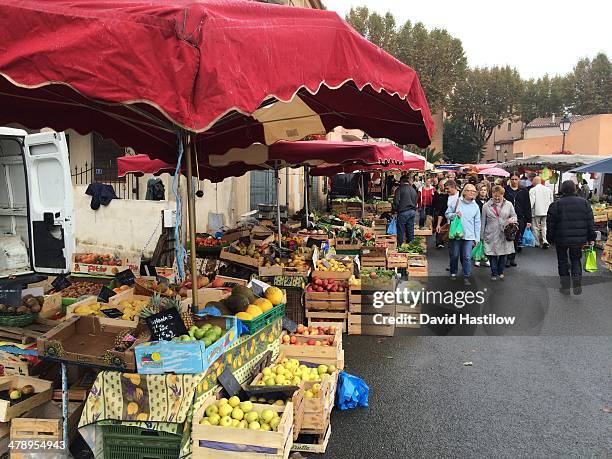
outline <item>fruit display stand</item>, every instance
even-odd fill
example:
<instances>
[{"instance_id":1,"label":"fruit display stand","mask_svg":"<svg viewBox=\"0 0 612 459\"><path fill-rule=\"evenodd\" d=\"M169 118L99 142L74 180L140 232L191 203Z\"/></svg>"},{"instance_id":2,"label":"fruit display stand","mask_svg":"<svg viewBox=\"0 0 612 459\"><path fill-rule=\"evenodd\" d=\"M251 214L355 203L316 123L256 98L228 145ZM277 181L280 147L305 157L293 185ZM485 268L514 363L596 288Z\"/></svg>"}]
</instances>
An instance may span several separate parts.
<instances>
[{"instance_id":1,"label":"fruit display stand","mask_svg":"<svg viewBox=\"0 0 612 459\"><path fill-rule=\"evenodd\" d=\"M389 250L387 254L387 269L403 269L407 268L408 262L408 254L406 253L397 252L396 250Z\"/></svg>"},{"instance_id":2,"label":"fruit display stand","mask_svg":"<svg viewBox=\"0 0 612 459\"><path fill-rule=\"evenodd\" d=\"M361 272L360 280L352 283L349 287L349 303L348 326L348 333L357 335L394 336L394 326L389 324L376 324L375 320L389 318L395 315L395 301L391 303L386 303L380 307L374 307L374 292L382 291L389 292L395 291L396 283L394 277L380 277L377 273L375 277L371 277L373 273L382 272L377 270L368 270L366 269Z\"/></svg>"},{"instance_id":3,"label":"fruit display stand","mask_svg":"<svg viewBox=\"0 0 612 459\"><path fill-rule=\"evenodd\" d=\"M432 226L424 227L426 228L421 228L417 226L415 226L414 231L414 235L417 236L425 237L430 236L434 233L433 232Z\"/></svg>"},{"instance_id":4,"label":"fruit display stand","mask_svg":"<svg viewBox=\"0 0 612 459\"><path fill-rule=\"evenodd\" d=\"M428 261L425 255L411 255L408 257L407 272L409 278L428 278Z\"/></svg>"},{"instance_id":5,"label":"fruit display stand","mask_svg":"<svg viewBox=\"0 0 612 459\"><path fill-rule=\"evenodd\" d=\"M387 247L365 247L361 249L361 267L386 267L387 255Z\"/></svg>"},{"instance_id":6,"label":"fruit display stand","mask_svg":"<svg viewBox=\"0 0 612 459\"><path fill-rule=\"evenodd\" d=\"M373 225L371 229L371 232L376 235L386 235L386 234L388 223L386 219L375 218L377 219L373 219Z\"/></svg>"},{"instance_id":7,"label":"fruit display stand","mask_svg":"<svg viewBox=\"0 0 612 459\"><path fill-rule=\"evenodd\" d=\"M220 259L258 269L260 265L260 260L256 258L251 257L247 255L241 255L234 253L230 252L230 249L226 247L227 248L223 248L219 256Z\"/></svg>"},{"instance_id":8,"label":"fruit display stand","mask_svg":"<svg viewBox=\"0 0 612 459\"><path fill-rule=\"evenodd\" d=\"M344 238L336 237L335 240L335 246L337 251L357 251L361 249L363 245L360 241L354 241L349 238Z\"/></svg>"},{"instance_id":9,"label":"fruit display stand","mask_svg":"<svg viewBox=\"0 0 612 459\"><path fill-rule=\"evenodd\" d=\"M325 311L346 312L348 308L348 299L347 292L343 286L344 291L340 292L322 291L321 292L315 291L306 291L305 296L305 307L306 311Z\"/></svg>"},{"instance_id":10,"label":"fruit display stand","mask_svg":"<svg viewBox=\"0 0 612 459\"><path fill-rule=\"evenodd\" d=\"M304 418L301 431L302 434L325 435L330 424L331 413L334 405L338 376L339 372L336 371L331 375L326 374L321 378L320 389L315 396L311 398L305 397L304 402ZM303 383L305 391L311 390L316 383L309 381Z\"/></svg>"},{"instance_id":11,"label":"fruit display stand","mask_svg":"<svg viewBox=\"0 0 612 459\"><path fill-rule=\"evenodd\" d=\"M386 234L382 235L375 235L375 247L385 247L391 250L397 250L397 237L394 235L389 235Z\"/></svg>"},{"instance_id":12,"label":"fruit display stand","mask_svg":"<svg viewBox=\"0 0 612 459\"><path fill-rule=\"evenodd\" d=\"M347 331L347 321L348 313L344 312L313 311L306 311L305 315L309 326L318 327L322 327L335 326L345 332Z\"/></svg>"},{"instance_id":13,"label":"fruit display stand","mask_svg":"<svg viewBox=\"0 0 612 459\"><path fill-rule=\"evenodd\" d=\"M0 393L4 394L0 399L0 422L7 422L50 400L52 396L52 382L32 377L11 375L13 376L8 376L0 377ZM32 386L33 390L33 394L22 394L21 391L25 386ZM19 393L19 397L14 398L8 393L14 391L16 388Z\"/></svg>"},{"instance_id":14,"label":"fruit display stand","mask_svg":"<svg viewBox=\"0 0 612 459\"><path fill-rule=\"evenodd\" d=\"M610 232L604 247L601 258L601 262L607 269L612 270L612 232Z\"/></svg>"},{"instance_id":15,"label":"fruit display stand","mask_svg":"<svg viewBox=\"0 0 612 459\"><path fill-rule=\"evenodd\" d=\"M10 435L10 423L0 423L0 457L7 458L9 453Z\"/></svg>"},{"instance_id":16,"label":"fruit display stand","mask_svg":"<svg viewBox=\"0 0 612 459\"><path fill-rule=\"evenodd\" d=\"M378 202L376 205L376 212L380 214L387 212L391 212L392 210L392 204L389 202Z\"/></svg>"},{"instance_id":17,"label":"fruit display stand","mask_svg":"<svg viewBox=\"0 0 612 459\"><path fill-rule=\"evenodd\" d=\"M266 405L253 403L253 410L259 413L267 409L278 412L281 419L276 431L264 431L199 424L207 407L216 401L215 397L210 396L204 403L201 408L195 412L192 427L192 455L194 459L214 459L218 458L251 459L287 459L293 443L293 404L290 402L283 406Z\"/></svg>"},{"instance_id":18,"label":"fruit display stand","mask_svg":"<svg viewBox=\"0 0 612 459\"><path fill-rule=\"evenodd\" d=\"M124 306L120 305L118 301L114 303L101 303L97 297L91 296L74 303L66 307L66 320L74 316L84 316L90 314L84 313L80 313L83 309L87 310L91 310L92 306L95 307L101 306L97 313L99 321L103 325L108 325L118 327L136 327L139 322L139 317L137 316L130 320L120 318L113 318L105 316L101 311L101 308L105 308L109 309L113 308L123 312L125 308Z\"/></svg>"},{"instance_id":19,"label":"fruit display stand","mask_svg":"<svg viewBox=\"0 0 612 459\"><path fill-rule=\"evenodd\" d=\"M302 452L314 454L324 454L327 448L331 434L331 422L325 434L326 435L318 436L316 443L301 443L299 437L293 444L291 451L296 452Z\"/></svg>"},{"instance_id":20,"label":"fruit display stand","mask_svg":"<svg viewBox=\"0 0 612 459\"><path fill-rule=\"evenodd\" d=\"M316 261L316 267L312 274L313 277L324 279L336 279L340 280L344 279L348 279L352 276L353 270L353 257L336 255L334 256L329 256L325 259ZM343 263L345 269L341 271L336 270L332 270L333 266L339 263Z\"/></svg>"}]
</instances>

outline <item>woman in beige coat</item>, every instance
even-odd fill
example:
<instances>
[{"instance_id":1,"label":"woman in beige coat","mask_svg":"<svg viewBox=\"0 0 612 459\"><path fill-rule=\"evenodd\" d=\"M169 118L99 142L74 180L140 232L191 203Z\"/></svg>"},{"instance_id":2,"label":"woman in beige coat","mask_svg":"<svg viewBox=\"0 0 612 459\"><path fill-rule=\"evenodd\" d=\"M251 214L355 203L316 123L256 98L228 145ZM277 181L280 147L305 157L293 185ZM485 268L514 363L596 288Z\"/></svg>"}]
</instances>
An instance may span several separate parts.
<instances>
[{"instance_id":1,"label":"woman in beige coat","mask_svg":"<svg viewBox=\"0 0 612 459\"><path fill-rule=\"evenodd\" d=\"M497 184L492 190L492 198L483 205L481 220L481 240L483 241L485 253L489 258L491 269L491 280L495 281L504 279L504 271L507 255L514 253L514 245L513 241L507 241L504 232L505 227L509 224L517 222L517 216L513 204L504 198L505 189Z\"/></svg>"}]
</instances>

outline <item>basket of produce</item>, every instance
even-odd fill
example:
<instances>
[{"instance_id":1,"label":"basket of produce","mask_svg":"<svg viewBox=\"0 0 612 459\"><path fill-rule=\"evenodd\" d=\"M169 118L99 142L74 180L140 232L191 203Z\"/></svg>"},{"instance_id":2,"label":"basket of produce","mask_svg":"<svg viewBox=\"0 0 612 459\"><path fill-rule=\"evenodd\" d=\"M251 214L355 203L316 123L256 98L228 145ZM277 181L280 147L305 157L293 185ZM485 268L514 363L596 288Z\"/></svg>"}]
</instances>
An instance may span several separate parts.
<instances>
[{"instance_id":1,"label":"basket of produce","mask_svg":"<svg viewBox=\"0 0 612 459\"><path fill-rule=\"evenodd\" d=\"M23 327L32 323L35 321L44 304L44 296L37 297L29 294L22 297L20 306L11 306L4 304L0 304L0 326L17 327Z\"/></svg>"}]
</instances>

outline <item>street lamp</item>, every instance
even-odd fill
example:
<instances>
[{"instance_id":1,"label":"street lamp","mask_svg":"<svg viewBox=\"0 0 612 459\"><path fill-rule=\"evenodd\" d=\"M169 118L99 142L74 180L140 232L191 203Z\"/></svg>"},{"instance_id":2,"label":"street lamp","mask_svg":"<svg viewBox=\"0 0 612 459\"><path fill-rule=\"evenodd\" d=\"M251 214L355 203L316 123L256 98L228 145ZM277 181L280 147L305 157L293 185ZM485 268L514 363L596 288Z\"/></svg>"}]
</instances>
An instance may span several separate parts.
<instances>
[{"instance_id":1,"label":"street lamp","mask_svg":"<svg viewBox=\"0 0 612 459\"><path fill-rule=\"evenodd\" d=\"M499 153L501 149L501 147L498 143L498 145L495 145L496 157L496 162L499 162Z\"/></svg>"},{"instance_id":2,"label":"street lamp","mask_svg":"<svg viewBox=\"0 0 612 459\"><path fill-rule=\"evenodd\" d=\"M571 122L570 118L566 115L564 115L560 122L559 127L563 135L562 146L561 153L563 154L565 150L565 137L570 128Z\"/></svg>"}]
</instances>

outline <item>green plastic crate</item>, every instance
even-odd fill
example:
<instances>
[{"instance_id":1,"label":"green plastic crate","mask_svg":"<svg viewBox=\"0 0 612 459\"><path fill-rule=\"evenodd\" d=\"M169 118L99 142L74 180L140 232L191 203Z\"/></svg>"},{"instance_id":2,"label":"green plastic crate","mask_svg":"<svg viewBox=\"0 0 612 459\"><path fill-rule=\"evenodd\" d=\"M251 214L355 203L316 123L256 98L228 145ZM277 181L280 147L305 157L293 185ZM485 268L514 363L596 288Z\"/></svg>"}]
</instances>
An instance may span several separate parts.
<instances>
[{"instance_id":1,"label":"green plastic crate","mask_svg":"<svg viewBox=\"0 0 612 459\"><path fill-rule=\"evenodd\" d=\"M285 304L279 304L268 311L258 316L254 319L249 321L241 320L248 328L248 334L254 334L266 326L280 318L285 317Z\"/></svg>"},{"instance_id":2,"label":"green plastic crate","mask_svg":"<svg viewBox=\"0 0 612 459\"><path fill-rule=\"evenodd\" d=\"M145 429L133 426L115 425L101 425L102 430L104 454L104 459L174 459L178 458L180 454L181 436L165 432Z\"/></svg>"}]
</instances>

